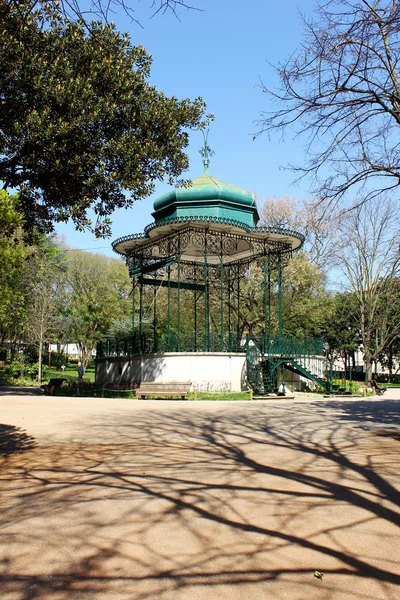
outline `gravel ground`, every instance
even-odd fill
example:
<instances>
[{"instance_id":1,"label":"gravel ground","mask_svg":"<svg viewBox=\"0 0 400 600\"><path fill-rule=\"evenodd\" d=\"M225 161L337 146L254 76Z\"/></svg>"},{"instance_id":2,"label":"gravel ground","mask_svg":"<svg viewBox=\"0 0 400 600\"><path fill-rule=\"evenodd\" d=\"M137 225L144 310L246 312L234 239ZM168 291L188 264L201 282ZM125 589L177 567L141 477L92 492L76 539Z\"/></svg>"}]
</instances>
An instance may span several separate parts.
<instances>
[{"instance_id":1,"label":"gravel ground","mask_svg":"<svg viewBox=\"0 0 400 600\"><path fill-rule=\"evenodd\" d=\"M0 387L0 600L379 600L397 600L400 596L399 511L400 390L389 391L382 397L368 400L312 399L228 402L149 401L45 397L36 395L36 389L16 390Z\"/></svg>"}]
</instances>

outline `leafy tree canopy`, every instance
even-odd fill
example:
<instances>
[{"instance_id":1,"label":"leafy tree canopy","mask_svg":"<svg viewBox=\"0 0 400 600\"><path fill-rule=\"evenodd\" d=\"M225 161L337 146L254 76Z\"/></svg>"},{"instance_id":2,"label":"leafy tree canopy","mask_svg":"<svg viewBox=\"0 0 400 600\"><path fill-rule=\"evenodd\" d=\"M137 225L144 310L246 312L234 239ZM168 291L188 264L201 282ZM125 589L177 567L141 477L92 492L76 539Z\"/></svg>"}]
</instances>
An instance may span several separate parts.
<instances>
[{"instance_id":1,"label":"leafy tree canopy","mask_svg":"<svg viewBox=\"0 0 400 600\"><path fill-rule=\"evenodd\" d=\"M22 218L18 209L18 198L15 196L9 196L6 191L0 189L0 279L1 283L0 288L0 339L4 338L7 325L15 315L19 316L19 312L16 307L21 299L20 280L21 282L21 271L29 251L23 240L22 227Z\"/></svg>"},{"instance_id":2,"label":"leafy tree canopy","mask_svg":"<svg viewBox=\"0 0 400 600\"><path fill-rule=\"evenodd\" d=\"M19 189L20 205L26 219L26 227L52 231L54 222L72 219L78 230L92 229L98 237L110 234L109 215L117 208L131 206L134 202L151 194L155 181L167 177L171 184L188 166L188 158L184 151L188 143L187 129L200 127L205 105L200 98L193 101L168 97L149 84L151 57L142 46L132 47L129 35L118 32L113 24L70 22L51 9L41 7L32 13L30 3L25 1L0 3L0 179L6 188ZM93 223L87 215L91 207L97 219Z\"/></svg>"},{"instance_id":3,"label":"leafy tree canopy","mask_svg":"<svg viewBox=\"0 0 400 600\"><path fill-rule=\"evenodd\" d=\"M84 364L86 363L98 341L104 338L115 321L121 320L130 311L131 303L129 296L131 289L131 283L127 267L122 261L83 251L69 251L67 273L64 295L64 314L70 322L70 332L72 339L76 341L81 351Z\"/></svg>"}]
</instances>

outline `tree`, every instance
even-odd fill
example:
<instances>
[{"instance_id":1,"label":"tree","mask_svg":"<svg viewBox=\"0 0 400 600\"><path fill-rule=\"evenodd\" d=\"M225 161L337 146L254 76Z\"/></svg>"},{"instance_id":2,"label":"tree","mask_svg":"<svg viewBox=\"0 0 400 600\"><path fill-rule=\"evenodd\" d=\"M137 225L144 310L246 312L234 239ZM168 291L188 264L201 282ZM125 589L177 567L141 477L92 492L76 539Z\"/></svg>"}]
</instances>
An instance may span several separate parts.
<instances>
[{"instance_id":1,"label":"tree","mask_svg":"<svg viewBox=\"0 0 400 600\"><path fill-rule=\"evenodd\" d=\"M303 16L304 40L301 48L286 61L277 65L276 70L280 78L280 90L275 92L263 85L263 90L281 105L276 111L262 114L259 121L260 133L279 130L295 129L298 133L310 135L306 148L308 163L294 169L301 175L312 175L315 179L315 191L318 198L334 201L340 199L348 190L372 183L377 184L365 194L364 201L386 189L398 188L400 176L400 159L398 149L398 134L400 122L400 88L398 68L400 57L400 8L397 0L319 0L315 20L306 20Z\"/></svg>"},{"instance_id":2,"label":"tree","mask_svg":"<svg viewBox=\"0 0 400 600\"><path fill-rule=\"evenodd\" d=\"M347 218L341 221L342 244L338 249L338 262L349 291L353 292L358 310L358 326L363 347L366 382L371 379L373 361L377 360L383 352L387 352L391 343L400 333L400 318L393 319L393 299L398 296L398 280L400 273L400 251L398 237L399 219L394 204L389 198L369 202L358 207L348 213Z\"/></svg>"},{"instance_id":3,"label":"tree","mask_svg":"<svg viewBox=\"0 0 400 600\"><path fill-rule=\"evenodd\" d=\"M378 361L383 367L388 369L388 377L390 381L400 370L400 332L398 326L400 319L400 281L399 278L389 291L390 294L388 312L388 328L398 333L395 336L391 338L387 346L377 355ZM379 335L379 329L375 334Z\"/></svg>"},{"instance_id":4,"label":"tree","mask_svg":"<svg viewBox=\"0 0 400 600\"><path fill-rule=\"evenodd\" d=\"M300 252L290 259L283 271L282 297L283 301L283 335L306 336L320 336L325 323L328 294L325 289L325 278L319 267L311 262L307 254ZM244 328L252 335L261 335L264 330L264 288L262 263L255 263L251 265L245 278L241 283L240 313ZM270 322L272 335L278 335L278 311L277 274L276 270L272 270L271 277L271 317ZM233 300L231 306L232 313L236 313L237 307Z\"/></svg>"},{"instance_id":5,"label":"tree","mask_svg":"<svg viewBox=\"0 0 400 600\"><path fill-rule=\"evenodd\" d=\"M351 292L346 292L342 293L335 293L330 296L326 313L322 332L323 338L326 344L326 354L329 361L333 368L336 359L342 358L346 365L346 356L350 355L354 357L354 353L358 351L360 343L359 322L359 305L355 294Z\"/></svg>"},{"instance_id":6,"label":"tree","mask_svg":"<svg viewBox=\"0 0 400 600\"><path fill-rule=\"evenodd\" d=\"M72 219L78 229L91 228L97 236L110 234L109 215L117 208L130 206L137 200L147 197L153 190L155 181L167 177L172 184L188 166L188 158L184 150L188 143L187 129L201 127L205 105L201 99L180 101L173 97L168 97L149 84L151 57L143 47L132 47L129 35L119 33L113 25L105 25L101 22L84 23L65 20L44 5L31 13L32 4L27 1L0 4L0 178L6 188L18 189L26 227L52 231L54 222ZM98 219L93 223L87 215L91 207Z\"/></svg>"},{"instance_id":7,"label":"tree","mask_svg":"<svg viewBox=\"0 0 400 600\"><path fill-rule=\"evenodd\" d=\"M130 314L131 306L129 295L131 291L131 283L127 267L121 260L108 258L104 256L81 251L69 251L68 256L68 262L65 292L65 315L69 320L71 333L79 348L82 355L82 361L85 366L90 359L92 351L96 346L97 342L107 335L113 323L121 320L124 315Z\"/></svg>"},{"instance_id":8,"label":"tree","mask_svg":"<svg viewBox=\"0 0 400 600\"><path fill-rule=\"evenodd\" d=\"M45 344L50 343L59 335L61 324L59 316L59 309L58 302L60 290L62 286L66 268L65 255L57 247L52 238L43 236L36 245L33 253L25 267L26 303L26 314L27 318L24 332L26 339L38 349L38 381L40 386L41 381L43 350Z\"/></svg>"},{"instance_id":9,"label":"tree","mask_svg":"<svg viewBox=\"0 0 400 600\"><path fill-rule=\"evenodd\" d=\"M285 334L303 337L320 337L325 325L329 303L329 296L325 288L326 279L318 266L312 263L307 254L300 252L291 259L283 272L283 330Z\"/></svg>"},{"instance_id":10,"label":"tree","mask_svg":"<svg viewBox=\"0 0 400 600\"><path fill-rule=\"evenodd\" d=\"M84 5L76 0L61 0L57 2L53 0L46 2L42 0L32 0L29 4L29 12L32 12L35 8L47 5L51 5L53 9L58 11L63 15L71 19L76 19L85 20L88 14L93 15L107 22L114 12L120 8L134 21L140 23L135 16L134 3L130 3L123 0L91 0L90 4ZM159 13L165 13L169 11L178 17L178 9L183 8L195 10L199 9L181 0L152 0L149 4L152 17ZM19 4L18 0L9 0L8 3L11 7Z\"/></svg>"},{"instance_id":11,"label":"tree","mask_svg":"<svg viewBox=\"0 0 400 600\"><path fill-rule=\"evenodd\" d=\"M319 199L311 198L300 204L294 197L285 196L281 198L266 198L259 205L260 217L260 225L270 227L283 227L298 231L306 236L304 248L313 264L317 265L321 269L327 268L332 262L334 254L335 240L339 215L335 211L327 218L326 209Z\"/></svg>"},{"instance_id":12,"label":"tree","mask_svg":"<svg viewBox=\"0 0 400 600\"><path fill-rule=\"evenodd\" d=\"M1 283L0 290L0 342L9 341L13 338L17 326L23 319L23 304L24 296L21 285L24 264L30 251L24 242L22 226L23 220L18 208L18 196L9 196L6 191L0 189L0 279Z\"/></svg>"}]
</instances>

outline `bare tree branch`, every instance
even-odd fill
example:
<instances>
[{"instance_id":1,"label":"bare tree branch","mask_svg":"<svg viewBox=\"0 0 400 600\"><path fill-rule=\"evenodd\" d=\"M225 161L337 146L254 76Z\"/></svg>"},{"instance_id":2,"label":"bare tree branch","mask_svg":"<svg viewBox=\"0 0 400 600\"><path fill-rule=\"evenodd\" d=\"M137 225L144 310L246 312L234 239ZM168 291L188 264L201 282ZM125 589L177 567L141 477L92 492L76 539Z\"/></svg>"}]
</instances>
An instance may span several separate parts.
<instances>
[{"instance_id":1,"label":"bare tree branch","mask_svg":"<svg viewBox=\"0 0 400 600\"><path fill-rule=\"evenodd\" d=\"M310 175L313 179L314 194L323 200L338 201L351 189L358 189L369 182L382 184L382 176L393 180L383 184L382 189L398 187L400 179L400 158L398 140L400 121L400 88L398 72L400 57L400 3L396 0L319 0L315 18L311 20L303 19L305 38L301 48L286 61L275 66L281 84L277 92L260 83L263 91L279 104L277 110L262 113L257 122L259 135L266 132L294 130L300 136L307 135L306 153L307 163L293 168L299 178Z\"/></svg>"},{"instance_id":2,"label":"bare tree branch","mask_svg":"<svg viewBox=\"0 0 400 600\"><path fill-rule=\"evenodd\" d=\"M133 22L142 25L136 16L136 12L134 6L138 0L90 0L85 7L84 3L76 0L35 0L25 3L20 0L8 0L7 4L17 6L23 3L23 11L25 15L26 5L29 4L28 12L30 13L34 10L45 6L52 6L66 17L73 20L78 19L85 21L88 19L96 18L109 22L114 16L117 11L123 11ZM164 14L170 12L179 19L178 9L197 10L203 9L188 3L183 0L148 0L148 7L150 11L150 18L160 13Z\"/></svg>"}]
</instances>

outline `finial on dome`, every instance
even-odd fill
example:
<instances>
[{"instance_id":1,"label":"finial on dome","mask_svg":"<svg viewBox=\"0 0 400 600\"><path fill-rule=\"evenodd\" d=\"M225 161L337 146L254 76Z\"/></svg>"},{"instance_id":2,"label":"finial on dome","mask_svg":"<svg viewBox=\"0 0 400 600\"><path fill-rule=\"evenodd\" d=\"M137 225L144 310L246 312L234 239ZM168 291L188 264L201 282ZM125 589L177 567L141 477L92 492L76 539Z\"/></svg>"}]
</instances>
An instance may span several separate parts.
<instances>
[{"instance_id":1,"label":"finial on dome","mask_svg":"<svg viewBox=\"0 0 400 600\"><path fill-rule=\"evenodd\" d=\"M206 132L203 128L202 131L204 141L204 145L199 151L203 158L204 172L206 173L208 172L209 162L209 158L213 156L214 156L215 152L209 147L208 142L208 137L209 129L206 130Z\"/></svg>"}]
</instances>

